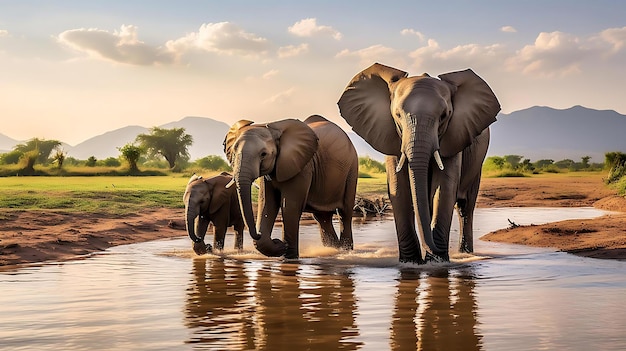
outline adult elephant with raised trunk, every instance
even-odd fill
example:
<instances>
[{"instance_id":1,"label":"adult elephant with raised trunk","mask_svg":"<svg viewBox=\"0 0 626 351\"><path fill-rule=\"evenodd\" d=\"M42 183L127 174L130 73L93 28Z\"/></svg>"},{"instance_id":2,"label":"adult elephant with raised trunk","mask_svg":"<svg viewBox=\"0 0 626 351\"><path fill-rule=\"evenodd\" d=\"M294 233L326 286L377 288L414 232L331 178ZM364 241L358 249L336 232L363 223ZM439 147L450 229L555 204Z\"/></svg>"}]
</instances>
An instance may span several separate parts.
<instances>
[{"instance_id":1,"label":"adult elephant with raised trunk","mask_svg":"<svg viewBox=\"0 0 626 351\"><path fill-rule=\"evenodd\" d=\"M489 125L495 121L501 105L486 82L469 69L440 75L436 78L427 74L409 77L406 72L376 63L358 74L351 80L338 102L341 115L352 126L353 130L367 141L373 148L386 155L386 162L389 194L392 205L398 240L400 261L423 263L428 260L449 260L449 233L455 205L458 210L461 226L460 251L473 253L473 215L480 182L481 170L489 142Z\"/></svg>"},{"instance_id":2,"label":"adult elephant with raised trunk","mask_svg":"<svg viewBox=\"0 0 626 351\"><path fill-rule=\"evenodd\" d=\"M302 212L311 212L319 225L323 245L349 250L353 248L352 219L358 173L358 158L354 147L345 132L335 124L318 115L312 115L303 122L295 119L287 119L264 124L255 124L251 121L240 120L231 127L224 140L224 150L233 169L233 180L236 185L243 217L257 250L268 256L299 257L299 225ZM251 185L258 177L263 177L260 186L258 201L257 223L255 223L252 207ZM283 241L270 237L279 209L283 215ZM332 224L332 219L334 212L340 216L340 237L338 238Z\"/></svg>"}]
</instances>

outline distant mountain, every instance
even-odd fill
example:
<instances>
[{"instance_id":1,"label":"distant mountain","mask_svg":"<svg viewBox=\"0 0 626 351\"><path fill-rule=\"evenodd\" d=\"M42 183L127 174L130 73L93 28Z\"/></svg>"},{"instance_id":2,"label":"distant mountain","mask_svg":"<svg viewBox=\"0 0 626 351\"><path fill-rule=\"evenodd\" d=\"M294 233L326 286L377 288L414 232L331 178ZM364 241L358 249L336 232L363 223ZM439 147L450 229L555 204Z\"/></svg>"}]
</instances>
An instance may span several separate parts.
<instances>
[{"instance_id":1,"label":"distant mountain","mask_svg":"<svg viewBox=\"0 0 626 351\"><path fill-rule=\"evenodd\" d=\"M603 163L605 152L614 151L626 152L626 116L611 110L596 110L578 106L562 110L537 106L507 114L499 114L495 123L491 127L491 142L487 156L520 155L533 161L541 159L552 159L556 161L567 159L578 161L584 156L591 156L591 163ZM226 123L203 117L186 117L180 120L161 125L160 128L184 128L188 134L192 135L194 141L189 150L192 161L210 155L218 155L223 157L223 139L229 128ZM70 156L85 160L91 156L101 159L120 156L117 148L135 140L138 134L149 133L149 128L138 126L127 126L89 139L73 147L64 143L64 149ZM348 130L348 134L360 156L367 156L384 163L384 156L375 150L354 132ZM8 151L20 142L0 134L0 153Z\"/></svg>"},{"instance_id":2,"label":"distant mountain","mask_svg":"<svg viewBox=\"0 0 626 351\"><path fill-rule=\"evenodd\" d=\"M176 128L184 128L186 133L193 137L193 143L189 150L191 160L193 160L204 157L208 155L223 155L222 143L224 136L230 127L223 122L203 117L186 117L178 121L165 124L158 127L167 129ZM137 126L127 126L89 139L67 150L68 155L80 159L86 159L91 156L101 159L109 157L119 157L119 151L117 148L134 141L137 135L149 133L150 129L145 127Z\"/></svg>"},{"instance_id":3,"label":"distant mountain","mask_svg":"<svg viewBox=\"0 0 626 351\"><path fill-rule=\"evenodd\" d=\"M0 134L0 153L4 153L9 151L13 149L15 145L19 144L20 142L7 136L3 134Z\"/></svg>"},{"instance_id":4,"label":"distant mountain","mask_svg":"<svg viewBox=\"0 0 626 351\"><path fill-rule=\"evenodd\" d=\"M111 131L105 133L91 138L72 147L66 148L67 155L81 160L85 160L92 156L99 160L105 159L109 157L118 157L120 153L117 148L123 146L128 143L133 142L138 134L149 132L149 129L141 126L129 126Z\"/></svg>"},{"instance_id":5,"label":"distant mountain","mask_svg":"<svg viewBox=\"0 0 626 351\"><path fill-rule=\"evenodd\" d=\"M555 161L570 159L579 162L582 156L590 156L592 163L604 163L604 153L612 151L619 151L626 152L626 116L611 110L596 110L578 106L560 110L548 107L541 107L537 106L507 114L499 114L495 123L491 127L491 142L487 156L520 155L533 161L541 159L551 159Z\"/></svg>"}]
</instances>

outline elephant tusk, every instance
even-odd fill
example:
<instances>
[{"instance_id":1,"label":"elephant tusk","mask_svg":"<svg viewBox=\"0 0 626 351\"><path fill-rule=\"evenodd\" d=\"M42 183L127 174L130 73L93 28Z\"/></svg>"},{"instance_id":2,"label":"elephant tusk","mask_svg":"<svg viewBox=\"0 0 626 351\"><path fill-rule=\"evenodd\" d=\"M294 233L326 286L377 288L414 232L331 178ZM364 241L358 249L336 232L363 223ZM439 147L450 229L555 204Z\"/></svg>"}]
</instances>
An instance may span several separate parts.
<instances>
[{"instance_id":1,"label":"elephant tusk","mask_svg":"<svg viewBox=\"0 0 626 351\"><path fill-rule=\"evenodd\" d=\"M433 155L438 166L440 170L444 171L444 166L442 162L441 157L438 150L436 150Z\"/></svg>"},{"instance_id":2,"label":"elephant tusk","mask_svg":"<svg viewBox=\"0 0 626 351\"><path fill-rule=\"evenodd\" d=\"M406 154L403 152L401 155L400 159L396 167L396 173L400 172L406 160Z\"/></svg>"},{"instance_id":3,"label":"elephant tusk","mask_svg":"<svg viewBox=\"0 0 626 351\"><path fill-rule=\"evenodd\" d=\"M226 184L225 188L230 188L234 183L235 185L235 180L233 179L232 178L230 182Z\"/></svg>"},{"instance_id":4,"label":"elephant tusk","mask_svg":"<svg viewBox=\"0 0 626 351\"><path fill-rule=\"evenodd\" d=\"M252 184L256 189L260 189L260 186L255 182L252 183Z\"/></svg>"}]
</instances>

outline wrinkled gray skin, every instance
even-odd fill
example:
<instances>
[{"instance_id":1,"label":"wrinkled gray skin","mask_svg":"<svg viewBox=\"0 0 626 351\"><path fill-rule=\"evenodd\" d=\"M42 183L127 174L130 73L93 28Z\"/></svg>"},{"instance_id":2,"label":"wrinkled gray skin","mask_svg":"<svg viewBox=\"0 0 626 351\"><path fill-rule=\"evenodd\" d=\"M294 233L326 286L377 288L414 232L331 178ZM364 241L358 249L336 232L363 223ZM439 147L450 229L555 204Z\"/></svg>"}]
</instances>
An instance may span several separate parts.
<instances>
[{"instance_id":1,"label":"wrinkled gray skin","mask_svg":"<svg viewBox=\"0 0 626 351\"><path fill-rule=\"evenodd\" d=\"M338 103L341 115L372 147L386 155L389 194L392 204L398 239L400 261L422 263L428 260L449 260L449 237L451 222L455 206L460 216L461 234L459 251L473 253L473 214L480 182L481 168L489 143L489 125L494 122L500 107L499 102L487 84L471 70L447 73L435 78L427 75L408 77L408 73L379 64L374 64L354 77L342 95Z\"/></svg>"},{"instance_id":2,"label":"wrinkled gray skin","mask_svg":"<svg viewBox=\"0 0 626 351\"><path fill-rule=\"evenodd\" d=\"M193 249L199 256L213 250L210 244L205 244L204 240L209 224L213 222L214 232L214 249L223 250L226 232L228 227L233 226L235 231L235 241L234 248L240 251L243 247L243 234L244 224L240 209L237 193L234 188L225 187L233 179L230 174L224 172L219 175L207 178L192 176L187 185L183 198L185 206L185 215L187 232L193 243Z\"/></svg>"},{"instance_id":3,"label":"wrinkled gray skin","mask_svg":"<svg viewBox=\"0 0 626 351\"><path fill-rule=\"evenodd\" d=\"M342 129L320 116L314 115L302 122L294 119L283 120L257 126L250 121L241 120L232 126L224 141L225 152L231 164L245 222L258 250L266 256L284 256L290 259L299 258L299 227L302 211L312 213L319 224L321 237L323 245L349 250L353 248L352 219L358 173L358 156L350 140ZM257 220L255 224L252 206L251 183L260 177L264 177L259 190ZM279 209L283 215L283 241L270 237ZM332 217L336 212L340 218L340 237L338 238L332 223Z\"/></svg>"}]
</instances>

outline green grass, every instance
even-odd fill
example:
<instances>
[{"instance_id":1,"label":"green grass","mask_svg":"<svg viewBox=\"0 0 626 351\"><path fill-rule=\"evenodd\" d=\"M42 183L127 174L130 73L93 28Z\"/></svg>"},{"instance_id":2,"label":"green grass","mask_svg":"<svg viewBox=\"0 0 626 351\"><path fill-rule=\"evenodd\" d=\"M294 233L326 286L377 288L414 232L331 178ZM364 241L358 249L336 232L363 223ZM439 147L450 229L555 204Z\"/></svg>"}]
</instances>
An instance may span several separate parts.
<instances>
[{"instance_id":1,"label":"green grass","mask_svg":"<svg viewBox=\"0 0 626 351\"><path fill-rule=\"evenodd\" d=\"M143 209L163 207L172 208L183 208L182 197L188 178L178 174L177 176L160 176L150 177L142 176L110 177L106 176L98 177L8 177L0 178L0 209L23 210L40 210L51 209L72 212L98 212L112 214L124 214L139 211Z\"/></svg>"},{"instance_id":2,"label":"green grass","mask_svg":"<svg viewBox=\"0 0 626 351\"><path fill-rule=\"evenodd\" d=\"M387 194L387 182L386 173L376 173L372 172L367 174L367 177L358 179L357 188L357 194L366 197L372 195L378 195L378 196Z\"/></svg>"}]
</instances>

